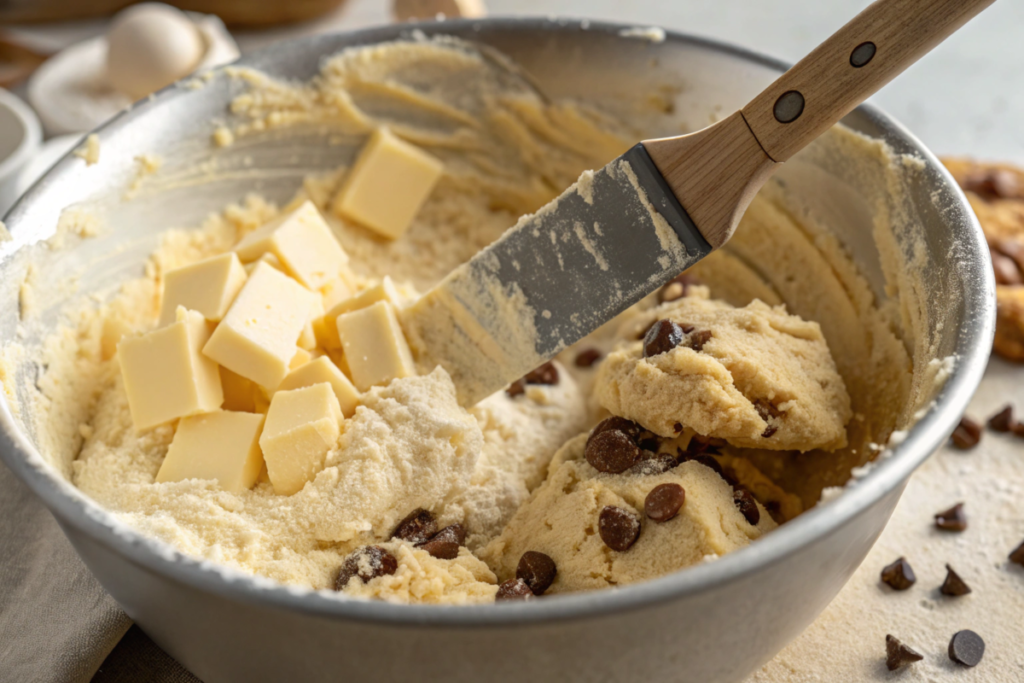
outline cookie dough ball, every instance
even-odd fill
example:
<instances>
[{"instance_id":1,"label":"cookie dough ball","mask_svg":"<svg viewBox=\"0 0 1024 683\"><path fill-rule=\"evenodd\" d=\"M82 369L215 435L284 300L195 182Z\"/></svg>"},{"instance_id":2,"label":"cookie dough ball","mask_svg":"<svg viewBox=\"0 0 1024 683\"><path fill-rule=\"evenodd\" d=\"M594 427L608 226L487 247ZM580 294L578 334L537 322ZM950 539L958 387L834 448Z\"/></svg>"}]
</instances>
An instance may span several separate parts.
<instances>
[{"instance_id":1,"label":"cookie dough ball","mask_svg":"<svg viewBox=\"0 0 1024 683\"><path fill-rule=\"evenodd\" d=\"M650 310L630 324L632 332L625 343L601 364L595 390L601 405L615 415L632 419L660 436L671 437L688 428L701 435L724 439L735 446L782 450L836 449L847 445L845 426L851 416L850 399L818 324L787 314L783 307L771 307L757 300L742 308L735 308L725 302L688 297ZM645 341L634 341L636 328L645 329L662 320Z\"/></svg>"},{"instance_id":2,"label":"cookie dough ball","mask_svg":"<svg viewBox=\"0 0 1024 683\"><path fill-rule=\"evenodd\" d=\"M358 576L353 576L343 589L346 595L370 599L376 599L399 603L438 604L472 604L493 602L497 588L495 576L485 564L465 548L460 548L458 557L450 560L435 558L426 551L401 541L393 541L379 545L397 560L397 568L394 573L377 576L365 582Z\"/></svg>"},{"instance_id":3,"label":"cookie dough ball","mask_svg":"<svg viewBox=\"0 0 1024 683\"><path fill-rule=\"evenodd\" d=\"M618 474L602 474L583 458L587 434L569 441L553 459L549 477L518 511L502 534L477 554L494 569L500 582L515 577L518 562L525 551L543 552L554 560L557 574L546 594L605 588L654 578L744 547L777 525L757 502L758 523L751 524L734 501L734 491L714 469L695 461L686 462L660 474L648 474L641 468ZM624 550L613 550L602 537L601 512L610 505L639 521L639 533L633 543ZM655 521L645 514L645 500L652 489L664 484L676 484L684 490L684 500L676 515L664 521Z\"/></svg>"}]
</instances>

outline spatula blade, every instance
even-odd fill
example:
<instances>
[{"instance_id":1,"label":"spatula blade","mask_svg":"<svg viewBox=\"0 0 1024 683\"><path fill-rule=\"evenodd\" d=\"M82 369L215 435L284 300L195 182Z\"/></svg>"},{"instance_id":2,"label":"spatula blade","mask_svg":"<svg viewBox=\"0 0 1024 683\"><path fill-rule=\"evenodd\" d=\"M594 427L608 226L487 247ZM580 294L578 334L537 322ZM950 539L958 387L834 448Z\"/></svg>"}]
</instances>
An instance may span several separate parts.
<instances>
[{"instance_id":1,"label":"spatula blade","mask_svg":"<svg viewBox=\"0 0 1024 683\"><path fill-rule=\"evenodd\" d=\"M640 143L599 171L585 173L578 182L536 213L522 218L497 241L460 267L403 313L402 324L420 364L428 367L443 366L453 378L462 405L470 405L508 385L643 298L710 253L711 248L685 212Z\"/></svg>"}]
</instances>

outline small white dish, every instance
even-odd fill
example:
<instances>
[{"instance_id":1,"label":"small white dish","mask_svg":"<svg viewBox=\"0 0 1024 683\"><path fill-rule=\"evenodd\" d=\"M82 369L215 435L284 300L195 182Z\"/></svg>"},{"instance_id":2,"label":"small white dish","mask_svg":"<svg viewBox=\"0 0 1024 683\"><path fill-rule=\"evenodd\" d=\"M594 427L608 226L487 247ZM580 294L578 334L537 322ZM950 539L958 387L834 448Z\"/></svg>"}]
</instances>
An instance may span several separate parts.
<instances>
[{"instance_id":1,"label":"small white dish","mask_svg":"<svg viewBox=\"0 0 1024 683\"><path fill-rule=\"evenodd\" d=\"M133 103L130 97L113 89L106 79L106 36L97 36L66 48L43 63L32 76L28 85L28 99L37 112L47 133L51 135L88 132ZM213 15L187 13L201 33L206 44L205 54L196 72L234 61L239 55L238 47L220 19Z\"/></svg>"},{"instance_id":2,"label":"small white dish","mask_svg":"<svg viewBox=\"0 0 1024 683\"><path fill-rule=\"evenodd\" d=\"M19 98L6 90L0 88L0 219L5 214L20 193L15 194L14 181L18 172L34 155L40 146L42 138L40 123L30 107Z\"/></svg>"}]
</instances>

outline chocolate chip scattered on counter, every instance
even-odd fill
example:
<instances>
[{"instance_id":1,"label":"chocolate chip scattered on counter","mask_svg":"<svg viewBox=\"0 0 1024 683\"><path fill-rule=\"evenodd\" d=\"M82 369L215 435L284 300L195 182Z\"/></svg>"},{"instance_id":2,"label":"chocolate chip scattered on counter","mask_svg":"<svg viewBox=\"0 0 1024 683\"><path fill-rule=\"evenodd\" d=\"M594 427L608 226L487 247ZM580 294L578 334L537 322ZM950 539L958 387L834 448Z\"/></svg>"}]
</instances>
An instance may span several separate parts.
<instances>
[{"instance_id":1,"label":"chocolate chip scattered on counter","mask_svg":"<svg viewBox=\"0 0 1024 683\"><path fill-rule=\"evenodd\" d=\"M1012 406L1008 404L998 412L989 418L987 422L988 427L993 430L999 432L1010 432L1016 423L1013 417L1013 410Z\"/></svg>"},{"instance_id":2,"label":"chocolate chip scattered on counter","mask_svg":"<svg viewBox=\"0 0 1024 683\"><path fill-rule=\"evenodd\" d=\"M966 583L952 568L949 564L946 563L947 575L940 589L941 593L946 596L957 597L972 593L971 589Z\"/></svg>"},{"instance_id":3,"label":"chocolate chip scattered on counter","mask_svg":"<svg viewBox=\"0 0 1024 683\"><path fill-rule=\"evenodd\" d=\"M893 671L922 660L923 656L916 651L902 643L899 639L891 635L886 635L886 663L888 670Z\"/></svg>"},{"instance_id":4,"label":"chocolate chip scattered on counter","mask_svg":"<svg viewBox=\"0 0 1024 683\"><path fill-rule=\"evenodd\" d=\"M506 601L529 600L535 597L529 586L520 578L506 580L499 587L495 597L495 601Z\"/></svg>"},{"instance_id":5,"label":"chocolate chip scattered on counter","mask_svg":"<svg viewBox=\"0 0 1024 683\"><path fill-rule=\"evenodd\" d=\"M365 546L352 553L344 562L335 581L335 590L342 591L352 578L357 576L365 583L375 578L386 575L392 575L397 571L398 563L395 557L385 549L379 546Z\"/></svg>"},{"instance_id":6,"label":"chocolate chip scattered on counter","mask_svg":"<svg viewBox=\"0 0 1024 683\"><path fill-rule=\"evenodd\" d=\"M1024 189L1020 185L1015 174L1006 169L992 168L974 170L963 178L961 185L964 190L973 192L987 201L999 199L1011 199L1020 197Z\"/></svg>"},{"instance_id":7,"label":"chocolate chip scattered on counter","mask_svg":"<svg viewBox=\"0 0 1024 683\"><path fill-rule=\"evenodd\" d=\"M594 348L589 348L579 352L575 358L574 363L577 367L584 368L589 368L599 361L603 356L602 352Z\"/></svg>"},{"instance_id":8,"label":"chocolate chip scattered on counter","mask_svg":"<svg viewBox=\"0 0 1024 683\"><path fill-rule=\"evenodd\" d=\"M981 436L981 426L971 418L964 416L950 437L954 445L961 450L966 450L974 448L980 442Z\"/></svg>"},{"instance_id":9,"label":"chocolate chip scattered on counter","mask_svg":"<svg viewBox=\"0 0 1024 683\"><path fill-rule=\"evenodd\" d=\"M746 489L736 489L733 493L734 503L749 524L753 525L757 525L760 520L760 513L755 500L751 494Z\"/></svg>"},{"instance_id":10,"label":"chocolate chip scattered on counter","mask_svg":"<svg viewBox=\"0 0 1024 683\"><path fill-rule=\"evenodd\" d=\"M557 368L552 362L548 362L535 369L525 375L522 379L528 384L551 385L557 385L559 381L559 373Z\"/></svg>"},{"instance_id":11,"label":"chocolate chip scattered on counter","mask_svg":"<svg viewBox=\"0 0 1024 683\"><path fill-rule=\"evenodd\" d=\"M592 431L588 440L588 444L598 435L606 431L616 430L625 433L635 443L639 441L644 431L643 427L637 423L625 418L616 416L612 416L600 422Z\"/></svg>"},{"instance_id":12,"label":"chocolate chip scattered on counter","mask_svg":"<svg viewBox=\"0 0 1024 683\"><path fill-rule=\"evenodd\" d=\"M665 522L677 516L685 501L685 491L681 485L674 483L663 483L650 490L645 499L644 508L647 517L657 522Z\"/></svg>"},{"instance_id":13,"label":"chocolate chip scattered on counter","mask_svg":"<svg viewBox=\"0 0 1024 683\"><path fill-rule=\"evenodd\" d=\"M688 339L687 345L695 351L697 352L701 352L706 343L712 339L713 335L711 331L707 330L701 330L692 333Z\"/></svg>"},{"instance_id":14,"label":"chocolate chip scattered on counter","mask_svg":"<svg viewBox=\"0 0 1024 683\"><path fill-rule=\"evenodd\" d=\"M601 539L611 549L622 552L628 550L636 541L640 532L640 520L632 513L624 509L613 506L605 506L600 513L598 526Z\"/></svg>"},{"instance_id":15,"label":"chocolate chip scattered on counter","mask_svg":"<svg viewBox=\"0 0 1024 683\"><path fill-rule=\"evenodd\" d=\"M640 459L641 449L624 433L615 429L607 431L603 431L590 439L585 448L585 457L588 463L600 472L618 474L633 466Z\"/></svg>"},{"instance_id":16,"label":"chocolate chip scattered on counter","mask_svg":"<svg viewBox=\"0 0 1024 683\"><path fill-rule=\"evenodd\" d=\"M540 596L552 585L557 573L557 568L552 558L546 554L534 551L527 551L520 558L516 572L516 577L526 583L534 595Z\"/></svg>"},{"instance_id":17,"label":"chocolate chip scattered on counter","mask_svg":"<svg viewBox=\"0 0 1024 683\"><path fill-rule=\"evenodd\" d=\"M968 527L968 522L963 503L958 503L949 509L941 512L934 515L935 524L940 530L959 532L963 531Z\"/></svg>"},{"instance_id":18,"label":"chocolate chip scattered on counter","mask_svg":"<svg viewBox=\"0 0 1024 683\"><path fill-rule=\"evenodd\" d=\"M392 532L391 537L417 544L429 540L437 531L437 525L433 513L419 507L403 519Z\"/></svg>"},{"instance_id":19,"label":"chocolate chip scattered on counter","mask_svg":"<svg viewBox=\"0 0 1024 683\"><path fill-rule=\"evenodd\" d=\"M1024 566L1024 542L1023 542L1015 548L1008 557L1010 561L1019 565Z\"/></svg>"},{"instance_id":20,"label":"chocolate chip scattered on counter","mask_svg":"<svg viewBox=\"0 0 1024 683\"><path fill-rule=\"evenodd\" d=\"M953 635L948 647L949 658L956 663L969 667L974 667L982 660L985 649L985 644L982 638L976 633L970 630L962 630Z\"/></svg>"},{"instance_id":21,"label":"chocolate chip scattered on counter","mask_svg":"<svg viewBox=\"0 0 1024 683\"><path fill-rule=\"evenodd\" d=\"M691 287L701 283L696 277L683 272L661 288L658 297L660 303L675 301L688 295Z\"/></svg>"},{"instance_id":22,"label":"chocolate chip scattered on counter","mask_svg":"<svg viewBox=\"0 0 1024 683\"><path fill-rule=\"evenodd\" d=\"M657 320L650 328L644 336L643 355L646 358L666 353L677 347L683 342L684 336L683 328L671 320Z\"/></svg>"},{"instance_id":23,"label":"chocolate chip scattered on counter","mask_svg":"<svg viewBox=\"0 0 1024 683\"><path fill-rule=\"evenodd\" d=\"M514 398L525 393L525 382L521 379L519 379L509 385L509 386L506 390L507 395Z\"/></svg>"},{"instance_id":24,"label":"chocolate chip scattered on counter","mask_svg":"<svg viewBox=\"0 0 1024 683\"><path fill-rule=\"evenodd\" d=\"M420 543L419 547L426 551L434 558L450 560L458 557L460 546L464 544L466 533L464 527L460 524L454 524L444 528L427 541Z\"/></svg>"},{"instance_id":25,"label":"chocolate chip scattered on counter","mask_svg":"<svg viewBox=\"0 0 1024 683\"><path fill-rule=\"evenodd\" d=\"M881 580L895 590L900 591L909 589L916 581L916 577L910 565L904 557L900 557L899 559L884 568L881 573Z\"/></svg>"}]
</instances>

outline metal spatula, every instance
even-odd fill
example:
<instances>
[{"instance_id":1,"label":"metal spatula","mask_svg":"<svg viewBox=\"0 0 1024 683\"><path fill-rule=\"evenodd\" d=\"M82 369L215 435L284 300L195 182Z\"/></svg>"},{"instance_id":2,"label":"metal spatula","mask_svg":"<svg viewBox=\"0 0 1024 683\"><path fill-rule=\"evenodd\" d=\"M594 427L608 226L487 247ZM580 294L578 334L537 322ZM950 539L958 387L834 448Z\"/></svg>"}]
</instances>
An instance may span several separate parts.
<instances>
[{"instance_id":1,"label":"metal spatula","mask_svg":"<svg viewBox=\"0 0 1024 683\"><path fill-rule=\"evenodd\" d=\"M403 325L421 364L443 366L453 378L463 405L471 405L519 378L655 290L729 240L748 204L776 168L995 0L877 0L741 109L710 127L685 136L643 141L599 171L585 174L578 183L533 215L523 217L503 237L452 273L403 314Z\"/></svg>"}]
</instances>

